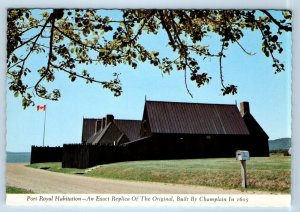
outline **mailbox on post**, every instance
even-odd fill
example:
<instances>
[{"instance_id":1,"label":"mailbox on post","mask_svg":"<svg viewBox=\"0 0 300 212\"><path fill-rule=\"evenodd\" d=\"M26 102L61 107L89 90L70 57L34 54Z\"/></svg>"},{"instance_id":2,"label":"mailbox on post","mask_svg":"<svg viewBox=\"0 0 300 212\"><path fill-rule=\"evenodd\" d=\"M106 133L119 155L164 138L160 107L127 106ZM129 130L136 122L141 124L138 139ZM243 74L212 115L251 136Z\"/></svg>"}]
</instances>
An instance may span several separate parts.
<instances>
[{"instance_id":1,"label":"mailbox on post","mask_svg":"<svg viewBox=\"0 0 300 212\"><path fill-rule=\"evenodd\" d=\"M249 160L250 159L249 152L248 151L244 151L238 150L236 153L236 159L241 161L244 160Z\"/></svg>"},{"instance_id":2,"label":"mailbox on post","mask_svg":"<svg viewBox=\"0 0 300 212\"><path fill-rule=\"evenodd\" d=\"M247 188L247 181L246 164L246 160L249 160L250 158L250 156L249 151L242 150L238 150L237 152L236 150L236 160L242 161L241 162L241 168L242 182L242 186L243 188Z\"/></svg>"}]
</instances>

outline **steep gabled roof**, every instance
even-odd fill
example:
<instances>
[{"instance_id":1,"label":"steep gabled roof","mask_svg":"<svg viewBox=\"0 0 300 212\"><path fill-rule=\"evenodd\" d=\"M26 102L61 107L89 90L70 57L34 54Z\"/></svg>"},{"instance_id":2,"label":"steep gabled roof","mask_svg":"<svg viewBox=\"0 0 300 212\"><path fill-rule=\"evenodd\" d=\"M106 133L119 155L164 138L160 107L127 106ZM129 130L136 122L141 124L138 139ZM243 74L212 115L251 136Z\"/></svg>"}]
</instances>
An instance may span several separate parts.
<instances>
[{"instance_id":1,"label":"steep gabled roof","mask_svg":"<svg viewBox=\"0 0 300 212\"><path fill-rule=\"evenodd\" d=\"M255 119L250 113L245 113L242 117L248 129L251 134L252 135L265 137L267 139L270 137L267 134Z\"/></svg>"},{"instance_id":2,"label":"steep gabled roof","mask_svg":"<svg viewBox=\"0 0 300 212\"><path fill-rule=\"evenodd\" d=\"M92 136L95 134L96 128L95 130L96 126L96 122L99 121L101 121L101 119L89 118L85 118L83 119L82 136L82 143L83 141L85 142Z\"/></svg>"},{"instance_id":3,"label":"steep gabled roof","mask_svg":"<svg viewBox=\"0 0 300 212\"><path fill-rule=\"evenodd\" d=\"M141 122L140 120L130 120L116 119L113 121L120 131L125 134L127 138L131 141L140 138L140 134ZM91 118L85 118L83 119L82 138L82 143L83 141L87 142L91 137L95 136L96 132L97 132L96 127L96 122L99 121L101 122L101 119Z\"/></svg>"},{"instance_id":4,"label":"steep gabled roof","mask_svg":"<svg viewBox=\"0 0 300 212\"><path fill-rule=\"evenodd\" d=\"M99 130L95 133L88 139L86 143L89 144L97 145L101 139L105 134L112 124L113 123L109 123L103 130Z\"/></svg>"},{"instance_id":5,"label":"steep gabled roof","mask_svg":"<svg viewBox=\"0 0 300 212\"><path fill-rule=\"evenodd\" d=\"M244 122L236 105L214 104L185 103L173 102L166 102L146 101L145 106L147 113L151 131L153 133L164 133L187 134L212 134L249 135L249 132L245 123Z\"/></svg>"},{"instance_id":6,"label":"steep gabled roof","mask_svg":"<svg viewBox=\"0 0 300 212\"><path fill-rule=\"evenodd\" d=\"M121 132L121 131L116 125L114 122L110 122L110 123L106 125L104 129L100 130L87 140L87 144L98 145L107 144L114 145L118 145L118 142L123 141L120 143L125 143L129 141L125 134Z\"/></svg>"},{"instance_id":7,"label":"steep gabled roof","mask_svg":"<svg viewBox=\"0 0 300 212\"><path fill-rule=\"evenodd\" d=\"M140 138L140 134L141 122L140 120L129 120L115 119L114 122L119 129L125 134L130 141L135 140L139 138Z\"/></svg>"}]
</instances>

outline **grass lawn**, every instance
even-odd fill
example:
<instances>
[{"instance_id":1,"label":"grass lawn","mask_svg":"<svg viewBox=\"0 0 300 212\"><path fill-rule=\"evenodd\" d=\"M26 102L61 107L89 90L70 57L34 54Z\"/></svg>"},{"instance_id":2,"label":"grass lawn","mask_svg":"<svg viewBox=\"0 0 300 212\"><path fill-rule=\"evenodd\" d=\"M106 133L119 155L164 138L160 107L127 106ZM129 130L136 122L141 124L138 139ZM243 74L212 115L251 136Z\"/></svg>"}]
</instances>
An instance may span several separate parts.
<instances>
[{"instance_id":1,"label":"grass lawn","mask_svg":"<svg viewBox=\"0 0 300 212\"><path fill-rule=\"evenodd\" d=\"M30 190L28 190L21 188L10 186L6 186L6 193L9 194L32 194L34 193Z\"/></svg>"},{"instance_id":2,"label":"grass lawn","mask_svg":"<svg viewBox=\"0 0 300 212\"><path fill-rule=\"evenodd\" d=\"M38 163L27 165L25 166L33 168L42 169L55 172L66 173L71 173L69 174L78 173L84 173L84 169L66 168L62 168L61 166L61 162L51 162L47 163Z\"/></svg>"},{"instance_id":3,"label":"grass lawn","mask_svg":"<svg viewBox=\"0 0 300 212\"><path fill-rule=\"evenodd\" d=\"M84 174L86 176L106 178L117 179L171 183L207 186L224 188L241 189L241 173L240 162L232 158L219 158L217 159L165 160L141 161L125 162L102 165L98 168ZM251 158L247 163L248 189L255 190L269 191L283 193L290 193L291 171L291 157L276 154L269 157L261 157ZM61 169L61 163L43 163L41 164L34 164L29 166L37 168L42 167L51 167L47 170L68 173L83 172L83 170L77 169Z\"/></svg>"}]
</instances>

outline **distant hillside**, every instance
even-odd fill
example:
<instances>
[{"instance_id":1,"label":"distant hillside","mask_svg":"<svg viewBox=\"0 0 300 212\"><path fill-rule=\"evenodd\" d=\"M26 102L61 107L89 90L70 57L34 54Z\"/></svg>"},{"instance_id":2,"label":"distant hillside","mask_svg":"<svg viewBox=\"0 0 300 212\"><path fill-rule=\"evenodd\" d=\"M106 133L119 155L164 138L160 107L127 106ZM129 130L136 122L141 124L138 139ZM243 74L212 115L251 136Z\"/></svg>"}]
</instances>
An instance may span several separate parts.
<instances>
[{"instance_id":1,"label":"distant hillside","mask_svg":"<svg viewBox=\"0 0 300 212\"><path fill-rule=\"evenodd\" d=\"M279 138L281 139L269 140L269 151L280 150L288 150L291 146L291 138Z\"/></svg>"},{"instance_id":2,"label":"distant hillside","mask_svg":"<svg viewBox=\"0 0 300 212\"><path fill-rule=\"evenodd\" d=\"M6 159L7 163L29 163L30 161L30 152L7 152L7 157Z\"/></svg>"}]
</instances>

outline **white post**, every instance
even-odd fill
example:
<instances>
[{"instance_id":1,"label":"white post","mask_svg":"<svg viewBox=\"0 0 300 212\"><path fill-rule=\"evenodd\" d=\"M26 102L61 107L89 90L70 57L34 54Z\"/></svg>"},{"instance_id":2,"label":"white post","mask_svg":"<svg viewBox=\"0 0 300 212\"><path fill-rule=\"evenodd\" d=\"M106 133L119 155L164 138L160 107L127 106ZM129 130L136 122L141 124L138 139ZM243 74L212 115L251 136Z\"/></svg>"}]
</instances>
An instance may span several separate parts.
<instances>
[{"instance_id":1,"label":"white post","mask_svg":"<svg viewBox=\"0 0 300 212\"><path fill-rule=\"evenodd\" d=\"M241 163L241 167L242 183L242 188L247 188L247 181L246 164L246 160L249 160L250 158L250 156L249 151L243 150L237 150L236 153L236 160L239 160Z\"/></svg>"},{"instance_id":2,"label":"white post","mask_svg":"<svg viewBox=\"0 0 300 212\"><path fill-rule=\"evenodd\" d=\"M241 168L242 182L242 186L243 188L247 188L247 180L246 165L246 160L241 160Z\"/></svg>"}]
</instances>

